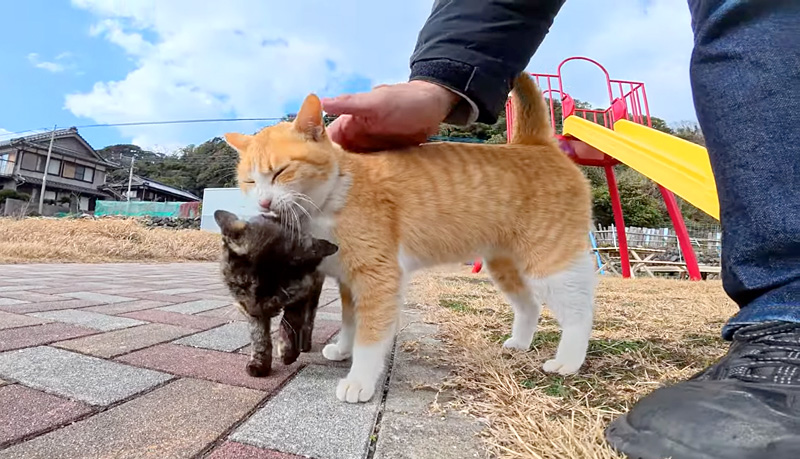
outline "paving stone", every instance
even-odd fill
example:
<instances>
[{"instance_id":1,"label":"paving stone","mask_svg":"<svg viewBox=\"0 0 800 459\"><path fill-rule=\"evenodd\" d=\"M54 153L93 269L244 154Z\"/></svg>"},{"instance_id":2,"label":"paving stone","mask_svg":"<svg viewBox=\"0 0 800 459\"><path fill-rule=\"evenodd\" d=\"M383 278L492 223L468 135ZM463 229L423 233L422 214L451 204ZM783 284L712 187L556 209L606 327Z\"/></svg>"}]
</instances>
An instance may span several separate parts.
<instances>
[{"instance_id":1,"label":"paving stone","mask_svg":"<svg viewBox=\"0 0 800 459\"><path fill-rule=\"evenodd\" d=\"M170 304L184 303L193 301L197 300L195 298L176 295L167 295L148 292L144 292L140 293L131 293L127 295L141 299L166 302Z\"/></svg>"},{"instance_id":2,"label":"paving stone","mask_svg":"<svg viewBox=\"0 0 800 459\"><path fill-rule=\"evenodd\" d=\"M105 289L93 290L97 293L100 293L114 295L120 295L124 296L132 293L151 292L159 287L153 286L147 286L143 284L139 284L138 286L117 287Z\"/></svg>"},{"instance_id":3,"label":"paving stone","mask_svg":"<svg viewBox=\"0 0 800 459\"><path fill-rule=\"evenodd\" d=\"M36 325L46 323L51 321L45 319L32 317L24 315L4 312L0 311L0 330L5 329Z\"/></svg>"},{"instance_id":4,"label":"paving stone","mask_svg":"<svg viewBox=\"0 0 800 459\"><path fill-rule=\"evenodd\" d=\"M92 290L98 287L98 283L76 283L71 279L67 280L54 281L54 285L63 284L68 284L63 286L38 289L35 291L51 295L59 295L67 293L72 293L87 290Z\"/></svg>"},{"instance_id":5,"label":"paving stone","mask_svg":"<svg viewBox=\"0 0 800 459\"><path fill-rule=\"evenodd\" d=\"M175 341L176 344L228 352L232 352L249 344L250 343L249 328L249 324L245 322L232 322L209 330L185 337Z\"/></svg>"},{"instance_id":6,"label":"paving stone","mask_svg":"<svg viewBox=\"0 0 800 459\"><path fill-rule=\"evenodd\" d=\"M169 341L196 332L191 329L164 324L149 324L101 334L54 343L54 346L100 357L110 358L157 344Z\"/></svg>"},{"instance_id":7,"label":"paving stone","mask_svg":"<svg viewBox=\"0 0 800 459\"><path fill-rule=\"evenodd\" d=\"M14 299L26 302L44 302L57 301L67 299L63 297L34 291L17 291L15 292L4 292L1 296L7 299Z\"/></svg>"},{"instance_id":8,"label":"paving stone","mask_svg":"<svg viewBox=\"0 0 800 459\"><path fill-rule=\"evenodd\" d=\"M228 441L214 450L206 459L301 459L301 456L283 453L276 451L259 448L241 443Z\"/></svg>"},{"instance_id":9,"label":"paving stone","mask_svg":"<svg viewBox=\"0 0 800 459\"><path fill-rule=\"evenodd\" d=\"M87 311L71 309L66 310L52 311L28 314L31 316L92 328L103 331L110 331L145 324L146 322L129 318L114 316Z\"/></svg>"},{"instance_id":10,"label":"paving stone","mask_svg":"<svg viewBox=\"0 0 800 459\"><path fill-rule=\"evenodd\" d=\"M347 369L329 367L307 366L262 408L246 421L230 436L231 440L266 448L306 456L329 459L365 457L369 447L370 437L379 408L379 395L367 403L352 404L341 402L334 396L338 380L346 375Z\"/></svg>"},{"instance_id":11,"label":"paving stone","mask_svg":"<svg viewBox=\"0 0 800 459\"><path fill-rule=\"evenodd\" d=\"M228 305L231 301L215 300L198 300L159 308L159 310L184 314L194 314Z\"/></svg>"},{"instance_id":12,"label":"paving stone","mask_svg":"<svg viewBox=\"0 0 800 459\"><path fill-rule=\"evenodd\" d=\"M62 296L91 301L94 301L98 303L109 304L133 301L135 298L97 293L89 291L82 292L64 293Z\"/></svg>"},{"instance_id":13,"label":"paving stone","mask_svg":"<svg viewBox=\"0 0 800 459\"><path fill-rule=\"evenodd\" d=\"M405 309L396 343L393 366L387 392L375 454L375 459L408 459L485 457L485 449L478 435L483 427L476 421L458 412L449 412L445 415L433 415L430 409L433 401L443 404L453 398L452 392L444 389L442 384L451 371L440 358L443 343L434 337L439 332L435 325L423 323L420 315Z\"/></svg>"},{"instance_id":14,"label":"paving stone","mask_svg":"<svg viewBox=\"0 0 800 459\"><path fill-rule=\"evenodd\" d=\"M18 285L6 285L0 286L0 296L3 292L26 291L31 290L35 290L39 288L44 288L40 285L16 284Z\"/></svg>"},{"instance_id":15,"label":"paving stone","mask_svg":"<svg viewBox=\"0 0 800 459\"><path fill-rule=\"evenodd\" d=\"M183 314L172 312L163 311L156 309L150 309L146 310L138 311L122 314L120 316L152 322L162 323L180 326L197 330L204 330L218 326L228 322L226 320L217 318Z\"/></svg>"},{"instance_id":16,"label":"paving stone","mask_svg":"<svg viewBox=\"0 0 800 459\"><path fill-rule=\"evenodd\" d=\"M384 412L382 419L374 456L375 459L418 459L481 458L486 457L486 449L479 437L480 425L463 415L431 416L408 415Z\"/></svg>"},{"instance_id":17,"label":"paving stone","mask_svg":"<svg viewBox=\"0 0 800 459\"><path fill-rule=\"evenodd\" d=\"M227 384L252 388L270 392L281 385L288 378L297 371L300 366L296 363L287 367L278 362L273 362L272 371L268 377L262 378L255 378L248 375L245 368L249 358L238 353L230 353L189 347L171 344L161 344L119 357L116 361L167 372L182 376L200 378Z\"/></svg>"},{"instance_id":18,"label":"paving stone","mask_svg":"<svg viewBox=\"0 0 800 459\"><path fill-rule=\"evenodd\" d=\"M5 458L26 458L37 457L59 459L111 457L123 458L185 458L197 455L243 416L255 407L264 396L262 392L197 380L183 379L171 383L152 392L94 416L9 448L0 453Z\"/></svg>"},{"instance_id":19,"label":"paving stone","mask_svg":"<svg viewBox=\"0 0 800 459\"><path fill-rule=\"evenodd\" d=\"M322 354L322 350L326 344L320 343L315 343L309 352L301 353L296 363L302 366L311 365L325 366L349 369L351 365L351 360L347 359L342 361L331 361L326 359ZM247 355L249 355L249 348L247 351Z\"/></svg>"},{"instance_id":20,"label":"paving stone","mask_svg":"<svg viewBox=\"0 0 800 459\"><path fill-rule=\"evenodd\" d=\"M325 289L321 292L319 300L318 307L323 307L340 299L340 293L337 289L333 290L329 289Z\"/></svg>"},{"instance_id":21,"label":"paving stone","mask_svg":"<svg viewBox=\"0 0 800 459\"><path fill-rule=\"evenodd\" d=\"M337 321L319 320L319 318L315 321L312 336L312 342L325 344L341 329L341 321Z\"/></svg>"},{"instance_id":22,"label":"paving stone","mask_svg":"<svg viewBox=\"0 0 800 459\"><path fill-rule=\"evenodd\" d=\"M28 303L30 302L22 300L19 299L2 297L1 299L0 297L0 306L9 306Z\"/></svg>"},{"instance_id":23,"label":"paving stone","mask_svg":"<svg viewBox=\"0 0 800 459\"><path fill-rule=\"evenodd\" d=\"M318 311L316 314L316 320L336 321L341 322L341 313L330 312L322 311Z\"/></svg>"},{"instance_id":24,"label":"paving stone","mask_svg":"<svg viewBox=\"0 0 800 459\"><path fill-rule=\"evenodd\" d=\"M118 363L45 346L0 353L0 376L16 380L28 386L95 405L107 405L126 398L170 379L171 375L146 369L132 367Z\"/></svg>"},{"instance_id":25,"label":"paving stone","mask_svg":"<svg viewBox=\"0 0 800 459\"><path fill-rule=\"evenodd\" d=\"M66 300L47 302L35 303L29 303L6 306L0 307L0 309L10 312L21 313L48 311L68 309L74 309L97 305L97 302L87 300L69 299L64 299Z\"/></svg>"},{"instance_id":26,"label":"paving stone","mask_svg":"<svg viewBox=\"0 0 800 459\"><path fill-rule=\"evenodd\" d=\"M148 300L136 300L127 302L95 306L81 309L85 311L95 312L104 314L115 315L142 310L151 309L168 305L170 303Z\"/></svg>"},{"instance_id":27,"label":"paving stone","mask_svg":"<svg viewBox=\"0 0 800 459\"><path fill-rule=\"evenodd\" d=\"M339 322L317 320L312 335L312 350L305 353L301 353L300 358L313 354L315 349L319 348L320 352L323 345L329 342L337 334L341 327ZM252 347L248 345L238 350L241 354L249 355ZM278 321L273 321L272 327L273 339L276 339L274 335L279 325ZM309 360L307 356L305 362L308 363L312 362L316 363L318 362L314 359ZM273 353L275 356L276 348L273 348Z\"/></svg>"},{"instance_id":28,"label":"paving stone","mask_svg":"<svg viewBox=\"0 0 800 459\"><path fill-rule=\"evenodd\" d=\"M0 388L0 404L3 408L0 412L0 445L22 438L65 423L91 412L91 407L85 404L65 399L19 385L11 385Z\"/></svg>"},{"instance_id":29,"label":"paving stone","mask_svg":"<svg viewBox=\"0 0 800 459\"><path fill-rule=\"evenodd\" d=\"M170 295L179 295L198 292L204 290L197 288L189 288L185 287L181 288L174 288L159 290L155 290L151 293Z\"/></svg>"},{"instance_id":30,"label":"paving stone","mask_svg":"<svg viewBox=\"0 0 800 459\"><path fill-rule=\"evenodd\" d=\"M236 306L230 305L224 307L202 312L196 315L211 317L215 317L223 319L230 321L247 321L247 318L239 310Z\"/></svg>"},{"instance_id":31,"label":"paving stone","mask_svg":"<svg viewBox=\"0 0 800 459\"><path fill-rule=\"evenodd\" d=\"M52 342L84 336L97 333L97 330L67 324L57 323L46 324L28 327L0 330L0 351L3 351L45 344Z\"/></svg>"}]
</instances>

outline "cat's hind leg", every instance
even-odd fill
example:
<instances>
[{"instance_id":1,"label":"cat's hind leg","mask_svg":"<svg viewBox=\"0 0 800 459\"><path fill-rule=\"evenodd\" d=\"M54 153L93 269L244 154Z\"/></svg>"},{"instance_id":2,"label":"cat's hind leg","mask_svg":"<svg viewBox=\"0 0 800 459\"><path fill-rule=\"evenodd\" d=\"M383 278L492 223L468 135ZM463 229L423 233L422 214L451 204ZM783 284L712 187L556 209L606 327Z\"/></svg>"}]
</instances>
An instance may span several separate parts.
<instances>
[{"instance_id":1,"label":"cat's hind leg","mask_svg":"<svg viewBox=\"0 0 800 459\"><path fill-rule=\"evenodd\" d=\"M541 305L537 301L529 284L527 277L519 268L517 263L512 258L504 257L492 257L487 260L486 265L495 284L504 294L512 307L514 314L511 337L504 342L503 347L524 350L528 350L538 326L541 309Z\"/></svg>"},{"instance_id":2,"label":"cat's hind leg","mask_svg":"<svg viewBox=\"0 0 800 459\"><path fill-rule=\"evenodd\" d=\"M576 373L584 363L593 325L594 313L594 294L597 281L594 266L594 261L589 254L581 253L566 270L543 279L533 281L534 289L544 297L544 301L552 311L562 330L561 336L555 358L544 362L543 371L558 373L564 375Z\"/></svg>"}]
</instances>

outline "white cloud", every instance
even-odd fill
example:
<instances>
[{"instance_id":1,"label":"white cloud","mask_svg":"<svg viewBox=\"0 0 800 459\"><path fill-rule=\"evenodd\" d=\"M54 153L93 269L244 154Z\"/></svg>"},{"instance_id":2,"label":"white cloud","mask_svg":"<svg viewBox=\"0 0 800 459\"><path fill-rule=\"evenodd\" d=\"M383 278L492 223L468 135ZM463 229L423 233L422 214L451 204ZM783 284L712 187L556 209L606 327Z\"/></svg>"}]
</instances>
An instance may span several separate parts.
<instances>
[{"instance_id":1,"label":"white cloud","mask_svg":"<svg viewBox=\"0 0 800 459\"><path fill-rule=\"evenodd\" d=\"M343 90L348 80L356 75L375 83L400 81L407 78L409 58L419 30L430 11L432 0L408 0L404 2L377 2L369 0L270 2L243 0L198 3L192 0L72 0L73 5L89 11L98 19L89 32L118 46L136 67L120 81L98 81L90 91L67 95L65 105L73 114L106 123L138 121L230 117L263 117L282 116L286 104L298 101L311 91L331 95ZM552 73L563 58L578 53L592 56L608 67L613 77L646 81L653 113L671 120L694 118L688 86L688 62L691 40L686 5L668 0L652 0L645 9L640 0L601 2L594 0L567 1L548 38L529 68ZM143 145L176 145L202 141L209 136L209 126L168 125L119 128L122 134ZM571 94L576 98L595 101L596 74L570 73ZM218 135L226 129L254 130L257 124L220 125Z\"/></svg>"},{"instance_id":2,"label":"white cloud","mask_svg":"<svg viewBox=\"0 0 800 459\"><path fill-rule=\"evenodd\" d=\"M61 64L55 62L45 61L41 61L37 53L29 53L27 57L28 61L37 68L43 69L52 73L59 73L65 70L65 67Z\"/></svg>"},{"instance_id":3,"label":"white cloud","mask_svg":"<svg viewBox=\"0 0 800 459\"><path fill-rule=\"evenodd\" d=\"M360 1L338 2L297 1L293 4L244 0L225 2L203 2L202 7L190 0L159 2L152 0L73 0L73 5L87 9L99 18L90 33L114 43L134 62L135 68L121 80L97 82L91 91L67 95L65 106L74 114L106 123L137 121L230 117L281 117L287 104L299 101L311 91L331 95L343 90L349 80L357 76L376 82L404 80L408 72L408 57L413 49L417 33L430 10L430 0L414 0L403 3ZM121 127L121 133L144 145L199 142L197 125ZM235 124L220 129L254 130L256 125Z\"/></svg>"},{"instance_id":4,"label":"white cloud","mask_svg":"<svg viewBox=\"0 0 800 459\"><path fill-rule=\"evenodd\" d=\"M38 53L31 52L27 55L27 59L34 67L45 70L52 73L60 73L66 70L75 68L76 67L72 59L72 53L68 52L63 52L59 54L51 61L42 60Z\"/></svg>"}]
</instances>

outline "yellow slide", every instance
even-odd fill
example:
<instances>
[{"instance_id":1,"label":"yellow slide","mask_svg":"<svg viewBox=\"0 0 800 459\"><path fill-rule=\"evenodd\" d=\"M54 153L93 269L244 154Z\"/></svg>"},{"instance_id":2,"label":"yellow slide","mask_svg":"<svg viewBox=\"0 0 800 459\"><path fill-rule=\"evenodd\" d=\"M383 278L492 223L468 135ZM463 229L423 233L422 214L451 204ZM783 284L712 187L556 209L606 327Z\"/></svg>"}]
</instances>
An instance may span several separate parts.
<instances>
[{"instance_id":1,"label":"yellow slide","mask_svg":"<svg viewBox=\"0 0 800 459\"><path fill-rule=\"evenodd\" d=\"M625 120L620 120L615 123L613 131L602 126L576 116L569 116L563 122L563 134L571 136L620 161L676 194L713 217L719 219L718 197L707 151L701 146L642 125Z\"/></svg>"}]
</instances>

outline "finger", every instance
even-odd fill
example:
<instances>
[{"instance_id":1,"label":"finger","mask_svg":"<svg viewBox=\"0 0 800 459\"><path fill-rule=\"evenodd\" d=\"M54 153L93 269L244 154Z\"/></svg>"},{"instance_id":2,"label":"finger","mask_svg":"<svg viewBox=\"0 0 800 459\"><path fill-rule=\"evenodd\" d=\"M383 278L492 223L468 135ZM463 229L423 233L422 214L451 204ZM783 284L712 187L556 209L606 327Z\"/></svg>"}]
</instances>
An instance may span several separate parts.
<instances>
[{"instance_id":1,"label":"finger","mask_svg":"<svg viewBox=\"0 0 800 459\"><path fill-rule=\"evenodd\" d=\"M372 91L365 93L343 95L333 98L327 98L322 100L323 109L326 113L334 115L342 115L346 114L365 117L374 116L381 106L380 101Z\"/></svg>"},{"instance_id":2,"label":"finger","mask_svg":"<svg viewBox=\"0 0 800 459\"><path fill-rule=\"evenodd\" d=\"M348 122L351 117L350 115L341 115L335 119L326 127L326 131L329 137L332 141L341 145L344 134L345 129Z\"/></svg>"}]
</instances>

